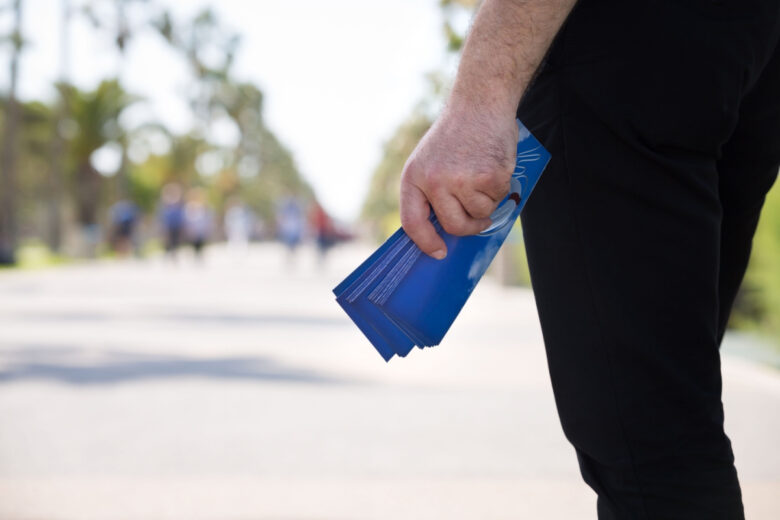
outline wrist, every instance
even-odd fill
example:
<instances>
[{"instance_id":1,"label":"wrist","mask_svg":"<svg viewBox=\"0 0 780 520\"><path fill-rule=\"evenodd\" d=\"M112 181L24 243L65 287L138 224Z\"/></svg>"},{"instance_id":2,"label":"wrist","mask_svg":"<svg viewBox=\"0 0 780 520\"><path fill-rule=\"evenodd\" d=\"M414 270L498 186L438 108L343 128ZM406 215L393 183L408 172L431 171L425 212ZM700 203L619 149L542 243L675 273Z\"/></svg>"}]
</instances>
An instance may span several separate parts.
<instances>
[{"instance_id":1,"label":"wrist","mask_svg":"<svg viewBox=\"0 0 780 520\"><path fill-rule=\"evenodd\" d=\"M519 69L517 62L512 58L505 56L496 56L489 64L483 59L476 60L471 56L465 56L454 82L447 104L457 108L475 107L484 112L497 116L504 114L514 115L528 80L525 76L530 76ZM487 66L480 66L483 62Z\"/></svg>"},{"instance_id":2,"label":"wrist","mask_svg":"<svg viewBox=\"0 0 780 520\"><path fill-rule=\"evenodd\" d=\"M443 115L460 120L481 121L492 126L501 125L504 120L510 121L513 126L519 98L516 102L510 95L486 89L476 92L462 93L454 89L446 103Z\"/></svg>"}]
</instances>

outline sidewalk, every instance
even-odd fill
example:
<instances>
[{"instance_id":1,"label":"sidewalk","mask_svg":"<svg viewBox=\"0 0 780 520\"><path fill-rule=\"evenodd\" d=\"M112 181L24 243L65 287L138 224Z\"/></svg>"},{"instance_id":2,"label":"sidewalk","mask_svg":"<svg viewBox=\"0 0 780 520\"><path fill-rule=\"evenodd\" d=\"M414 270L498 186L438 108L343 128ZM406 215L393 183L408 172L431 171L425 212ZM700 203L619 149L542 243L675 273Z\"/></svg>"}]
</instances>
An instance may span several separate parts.
<instances>
[{"instance_id":1,"label":"sidewalk","mask_svg":"<svg viewBox=\"0 0 780 520\"><path fill-rule=\"evenodd\" d=\"M188 260L177 267L163 261L95 264L34 272L0 274L0 520L249 519L297 520L474 519L595 519L595 496L580 480L573 451L562 436L555 411L532 294L522 289L506 290L484 280L441 346L385 364L333 301L330 289L370 252L355 245L338 249L321 271L309 250L292 266L276 245L260 245L241 260L216 247L201 267ZM724 356L724 394L727 422L743 483L748 519L765 520L780 518L780 372Z\"/></svg>"}]
</instances>

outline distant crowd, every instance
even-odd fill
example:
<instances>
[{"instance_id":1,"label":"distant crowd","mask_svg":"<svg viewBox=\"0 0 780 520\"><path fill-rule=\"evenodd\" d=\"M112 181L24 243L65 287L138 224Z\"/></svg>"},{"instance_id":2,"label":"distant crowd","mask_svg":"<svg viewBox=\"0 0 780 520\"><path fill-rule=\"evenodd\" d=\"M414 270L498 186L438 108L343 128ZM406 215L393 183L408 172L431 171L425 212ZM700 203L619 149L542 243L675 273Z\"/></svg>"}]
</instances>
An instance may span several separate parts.
<instances>
[{"instance_id":1,"label":"distant crowd","mask_svg":"<svg viewBox=\"0 0 780 520\"><path fill-rule=\"evenodd\" d=\"M196 258L201 258L205 247L210 241L224 239L232 249L238 252L246 251L251 241L274 239L281 241L292 255L305 240L310 239L314 241L323 259L330 248L338 242L351 238L349 234L335 225L334 221L317 201L308 202L295 195L285 195L276 202L273 222L263 222L239 197L230 200L219 218L209 203L206 192L201 188L192 188L185 191L179 184L171 183L162 187L156 218L157 235L167 255L175 258L182 247L190 247ZM139 230L142 214L134 203L123 198L110 207L110 241L112 249L120 256L128 256L139 251Z\"/></svg>"}]
</instances>

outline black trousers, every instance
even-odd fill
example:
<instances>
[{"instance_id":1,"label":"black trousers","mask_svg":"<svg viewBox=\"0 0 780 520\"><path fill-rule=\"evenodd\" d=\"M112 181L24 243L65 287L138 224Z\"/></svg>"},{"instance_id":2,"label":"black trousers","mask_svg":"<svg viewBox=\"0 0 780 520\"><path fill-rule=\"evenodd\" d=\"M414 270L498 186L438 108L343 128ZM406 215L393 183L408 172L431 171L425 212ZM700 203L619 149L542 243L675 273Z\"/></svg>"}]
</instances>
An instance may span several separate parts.
<instances>
[{"instance_id":1,"label":"black trousers","mask_svg":"<svg viewBox=\"0 0 780 520\"><path fill-rule=\"evenodd\" d=\"M744 519L740 490L730 442L723 429L719 346L735 295L744 273L764 196L775 180L780 162L780 2L763 0L581 0L570 16L518 110L518 116L549 149L553 157L521 216L528 257L558 411L565 435L575 448L584 480L597 492L599 519Z\"/></svg>"}]
</instances>

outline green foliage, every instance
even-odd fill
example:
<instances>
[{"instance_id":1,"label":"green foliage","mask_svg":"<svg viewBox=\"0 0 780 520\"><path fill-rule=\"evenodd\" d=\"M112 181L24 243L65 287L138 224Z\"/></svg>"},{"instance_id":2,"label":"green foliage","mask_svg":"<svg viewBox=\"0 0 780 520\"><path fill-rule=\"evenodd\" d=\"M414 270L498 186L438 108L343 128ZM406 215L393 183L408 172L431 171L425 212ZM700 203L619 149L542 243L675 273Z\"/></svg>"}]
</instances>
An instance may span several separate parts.
<instances>
[{"instance_id":1,"label":"green foliage","mask_svg":"<svg viewBox=\"0 0 780 520\"><path fill-rule=\"evenodd\" d=\"M503 247L506 251L502 253L509 255L510 261L510 271L504 277L503 283L526 287L531 287L531 282L530 275L520 221L518 220L514 225Z\"/></svg>"},{"instance_id":2,"label":"green foliage","mask_svg":"<svg viewBox=\"0 0 780 520\"><path fill-rule=\"evenodd\" d=\"M221 209L227 199L238 196L263 219L270 220L274 213L274 200L284 194L292 193L305 198L313 197L312 189L302 177L290 152L266 125L263 116L263 93L255 84L233 81L232 76L232 65L240 43L239 36L226 28L211 9L204 9L184 24L176 25L167 12L154 24L161 35L185 57L196 81L190 93L191 107L205 129L214 119L227 117L235 123L240 133L240 142L234 150L218 150L208 143L191 138L176 140L171 151L171 167L167 180L177 180L184 185L203 184L208 188L212 202ZM206 153L216 153L225 158L223 166L211 179L199 178L195 168L197 158Z\"/></svg>"},{"instance_id":3,"label":"green foliage","mask_svg":"<svg viewBox=\"0 0 780 520\"><path fill-rule=\"evenodd\" d=\"M457 32L450 23L445 22L444 29L447 41L447 47L448 51L453 52L458 52L463 45L465 41L465 36Z\"/></svg>"},{"instance_id":4,"label":"green foliage","mask_svg":"<svg viewBox=\"0 0 780 520\"><path fill-rule=\"evenodd\" d=\"M162 186L173 179L171 173L171 156L160 156L154 155L148 157L144 163L134 166L130 171L129 177L130 185L130 198L137 205L141 211L148 213L154 211L157 204Z\"/></svg>"},{"instance_id":5,"label":"green foliage","mask_svg":"<svg viewBox=\"0 0 780 520\"><path fill-rule=\"evenodd\" d=\"M70 85L60 84L58 86L66 103L69 116L68 125L72 127L67 145L74 171L73 175L72 190L78 222L83 225L92 225L98 222L101 197L104 186L104 180L91 164L90 160L93 153L108 143L123 141L126 137L125 130L119 125L119 117L124 109L140 99L126 92L116 79L102 81L93 91L82 91Z\"/></svg>"},{"instance_id":6,"label":"green foliage","mask_svg":"<svg viewBox=\"0 0 780 520\"><path fill-rule=\"evenodd\" d=\"M66 83L57 84L61 99L57 107L41 103L21 104L18 128L7 131L7 102L0 97L0 135L15 135L18 145L5 147L17 152L13 190L13 212L22 240L53 235L52 231L77 225L92 234L81 241L90 244L97 225L106 222L107 210L118 198L129 197L147 215L156 211L162 186L172 181L186 188L203 187L218 214L228 199L240 199L268 221L274 216L274 199L291 193L307 200L315 196L299 171L291 153L264 122L262 91L251 83L234 80L233 64L240 45L240 37L220 20L214 11L206 9L183 21L162 10L141 8L145 0L86 0L70 14L89 20L92 30L107 32L122 55L129 40L151 25L161 37L160 41L174 49L189 69L191 78L186 91L195 123L188 133L174 136L159 123L149 122L138 128L123 128L119 118L126 107L142 100L126 91L116 79L105 79L94 90L82 90ZM109 144L123 151L120 171L111 178L100 174L92 164L93 153ZM241 137L238 145L225 147L209 142L210 128L215 121L234 121ZM68 251L90 255L77 244ZM30 257L41 258L39 246L35 246ZM63 17L61 23L66 27L69 17ZM59 240L50 241L58 249Z\"/></svg>"},{"instance_id":7,"label":"green foliage","mask_svg":"<svg viewBox=\"0 0 780 520\"><path fill-rule=\"evenodd\" d=\"M17 263L14 267L19 269L28 270L37 270L67 264L70 260L58 254L52 253L50 249L40 240L32 239L20 244L16 254ZM5 268L0 265L0 272Z\"/></svg>"},{"instance_id":8,"label":"green foliage","mask_svg":"<svg viewBox=\"0 0 780 520\"><path fill-rule=\"evenodd\" d=\"M472 10L476 8L481 2L481 0L440 0L440 4L442 8L445 8L453 6L458 6L471 9Z\"/></svg>"},{"instance_id":9,"label":"green foliage","mask_svg":"<svg viewBox=\"0 0 780 520\"><path fill-rule=\"evenodd\" d=\"M45 182L49 164L49 153L51 133L52 115L50 107L38 102L20 103L20 132L17 137L16 159L16 178L14 198L20 234L24 235L41 217L42 207L40 203L45 194L46 187ZM0 116L0 134L5 125L6 103L4 99L0 105L2 109Z\"/></svg>"},{"instance_id":10,"label":"green foliage","mask_svg":"<svg viewBox=\"0 0 780 520\"><path fill-rule=\"evenodd\" d=\"M780 339L780 183L776 182L774 187L768 193L753 243L753 250L749 266L733 312L731 324L739 328L754 328Z\"/></svg>"},{"instance_id":11,"label":"green foliage","mask_svg":"<svg viewBox=\"0 0 780 520\"><path fill-rule=\"evenodd\" d=\"M195 164L199 154L206 145L203 139L191 134L181 136L173 136L171 140L171 146L166 158L168 163L160 179L161 182L177 182L186 185L196 183L198 179L198 175Z\"/></svg>"},{"instance_id":12,"label":"green foliage","mask_svg":"<svg viewBox=\"0 0 780 520\"><path fill-rule=\"evenodd\" d=\"M274 213L274 201L284 194L293 193L304 198L312 198L313 191L300 174L292 154L266 125L263 116L263 94L255 85L247 83L235 83L227 82L222 85L217 94L218 103L239 128L241 138L233 156L232 164L221 174L216 187L219 191L222 200L232 195L240 193L243 200L263 219L270 220Z\"/></svg>"},{"instance_id":13,"label":"green foliage","mask_svg":"<svg viewBox=\"0 0 780 520\"><path fill-rule=\"evenodd\" d=\"M456 27L455 21L459 17L466 16L470 17L480 4L480 0L440 0L440 4L443 20L443 29L448 51L454 53L458 53L465 42L466 35L464 31L459 31Z\"/></svg>"},{"instance_id":14,"label":"green foliage","mask_svg":"<svg viewBox=\"0 0 780 520\"><path fill-rule=\"evenodd\" d=\"M126 92L116 79L102 81L94 91L82 91L70 85L60 84L58 86L67 101L68 111L71 118L70 124L75 125L69 145L70 151L78 161L88 160L91 154L108 142L118 140L124 136L123 130L119 124L118 119L123 110L140 98Z\"/></svg>"}]
</instances>

